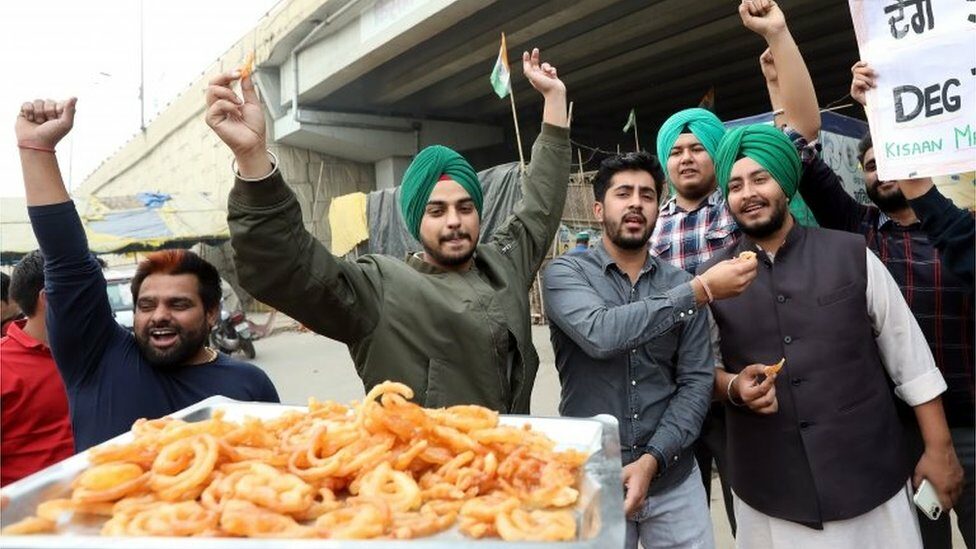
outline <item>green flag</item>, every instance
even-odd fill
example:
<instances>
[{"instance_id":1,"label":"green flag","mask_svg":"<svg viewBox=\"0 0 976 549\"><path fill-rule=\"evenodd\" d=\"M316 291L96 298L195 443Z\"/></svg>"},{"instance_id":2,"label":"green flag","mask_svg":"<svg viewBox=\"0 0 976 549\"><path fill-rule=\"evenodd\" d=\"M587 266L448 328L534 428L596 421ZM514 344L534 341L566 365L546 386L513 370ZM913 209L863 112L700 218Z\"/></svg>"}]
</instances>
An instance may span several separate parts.
<instances>
[{"instance_id":1,"label":"green flag","mask_svg":"<svg viewBox=\"0 0 976 549\"><path fill-rule=\"evenodd\" d=\"M634 107L629 111L629 115L627 121L622 131L625 133L629 131L636 123L636 116Z\"/></svg>"}]
</instances>

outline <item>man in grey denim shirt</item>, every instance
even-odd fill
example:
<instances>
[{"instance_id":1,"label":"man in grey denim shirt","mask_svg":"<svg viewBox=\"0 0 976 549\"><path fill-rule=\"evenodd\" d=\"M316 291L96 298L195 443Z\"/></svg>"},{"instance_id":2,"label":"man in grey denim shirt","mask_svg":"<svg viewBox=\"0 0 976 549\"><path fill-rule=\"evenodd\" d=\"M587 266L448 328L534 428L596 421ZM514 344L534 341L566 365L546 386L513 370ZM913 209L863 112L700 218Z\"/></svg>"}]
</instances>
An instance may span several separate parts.
<instances>
[{"instance_id":1,"label":"man in grey denim shirt","mask_svg":"<svg viewBox=\"0 0 976 549\"><path fill-rule=\"evenodd\" d=\"M647 244L657 218L659 195L664 178L659 160L645 152L614 156L603 161L594 183L594 214L603 225L603 237L588 253L557 258L545 272L544 297L562 390L560 414L583 417L604 413L613 414L619 423L626 492L627 547L636 547L639 537L644 547L714 547L708 504L691 449L711 400L714 371L710 351L706 302L740 294L756 276L756 259L724 261L697 278L650 255Z\"/></svg>"}]
</instances>

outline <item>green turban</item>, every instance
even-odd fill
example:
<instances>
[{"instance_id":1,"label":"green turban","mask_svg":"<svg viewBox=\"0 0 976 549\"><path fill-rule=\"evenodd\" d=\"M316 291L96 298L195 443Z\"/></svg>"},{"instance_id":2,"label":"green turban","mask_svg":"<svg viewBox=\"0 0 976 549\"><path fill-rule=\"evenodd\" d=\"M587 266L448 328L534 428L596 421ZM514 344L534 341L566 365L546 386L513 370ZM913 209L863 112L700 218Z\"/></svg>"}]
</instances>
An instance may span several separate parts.
<instances>
[{"instance_id":1,"label":"green turban","mask_svg":"<svg viewBox=\"0 0 976 549\"><path fill-rule=\"evenodd\" d=\"M465 158L455 151L445 146L434 145L425 148L417 155L408 167L403 178L400 191L400 210L405 223L411 234L419 241L421 221L428 201L433 189L443 175L461 185L470 195L479 214L481 217L483 204L483 193L477 174Z\"/></svg>"},{"instance_id":2,"label":"green turban","mask_svg":"<svg viewBox=\"0 0 976 549\"><path fill-rule=\"evenodd\" d=\"M716 177L724 195L728 197L728 185L734 163L741 158L748 157L755 161L767 171L778 183L789 200L796 194L801 174L801 162L794 143L781 131L770 125L758 124L738 127L729 131L721 140L714 161L716 169Z\"/></svg>"},{"instance_id":3,"label":"green turban","mask_svg":"<svg viewBox=\"0 0 976 549\"><path fill-rule=\"evenodd\" d=\"M698 108L689 108L676 113L666 120L659 130L657 138L657 154L662 164L666 165L671 150L680 135L689 132L696 136L714 161L719 142L725 133L724 125L716 115L706 109ZM668 171L665 166L665 176L670 183L670 177Z\"/></svg>"}]
</instances>

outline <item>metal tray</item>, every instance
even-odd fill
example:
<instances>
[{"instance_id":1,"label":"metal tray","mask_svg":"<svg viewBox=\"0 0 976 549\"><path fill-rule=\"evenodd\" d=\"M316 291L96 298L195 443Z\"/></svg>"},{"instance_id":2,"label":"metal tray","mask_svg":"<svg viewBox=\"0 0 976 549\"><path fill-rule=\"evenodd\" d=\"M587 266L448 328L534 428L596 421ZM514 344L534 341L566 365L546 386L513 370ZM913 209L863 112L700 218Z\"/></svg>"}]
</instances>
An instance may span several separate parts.
<instances>
[{"instance_id":1,"label":"metal tray","mask_svg":"<svg viewBox=\"0 0 976 549\"><path fill-rule=\"evenodd\" d=\"M0 548L129 548L138 547L168 549L218 548L222 549L243 548L264 549L293 547L302 548L423 548L457 549L458 543L486 548L537 547L547 545L569 548L590 548L599 549L623 547L625 533L620 446L616 419L608 415L599 415L588 419L503 415L499 423L511 425L528 424L557 441L557 448L585 450L591 454L583 469L579 500L575 508L579 537L576 541L545 544L540 542L522 543L496 539L476 540L464 536L454 528L434 536L409 540L248 539L240 538L102 537L98 535L105 518L74 516L59 525L59 535L0 536ZM72 480L89 465L88 452L83 452L5 487L2 492L10 501L0 514L0 525L6 526L33 514L38 504L51 498L68 497ZM188 421L199 421L209 418L216 409L224 410L226 420L239 421L249 416L265 419L276 417L286 410L304 410L304 407L242 402L216 395L170 415ZM133 437L132 433L123 433L105 444L128 442Z\"/></svg>"}]
</instances>

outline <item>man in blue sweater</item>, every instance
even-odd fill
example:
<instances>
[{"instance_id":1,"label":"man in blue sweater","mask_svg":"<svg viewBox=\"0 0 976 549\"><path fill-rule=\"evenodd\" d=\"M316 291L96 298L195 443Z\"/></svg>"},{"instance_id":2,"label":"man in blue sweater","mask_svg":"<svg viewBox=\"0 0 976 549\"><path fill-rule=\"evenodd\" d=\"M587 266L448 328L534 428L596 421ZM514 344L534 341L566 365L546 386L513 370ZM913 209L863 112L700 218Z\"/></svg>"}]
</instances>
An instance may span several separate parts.
<instances>
[{"instance_id":1,"label":"man in blue sweater","mask_svg":"<svg viewBox=\"0 0 976 549\"><path fill-rule=\"evenodd\" d=\"M63 183L53 148L73 127L75 98L62 102L40 100L23 104L15 125L31 225L45 259L45 292L48 304L47 325L50 347L68 394L76 448L79 452L128 430L136 419L161 417L214 395L224 395L238 400L279 402L276 390L267 375L255 366L231 359L206 346L208 334L219 313L220 279L214 267L191 252L181 250L152 253L140 265L132 283L134 310L134 335L115 323L106 291L106 283L99 265L90 251L81 221Z\"/></svg>"}]
</instances>

